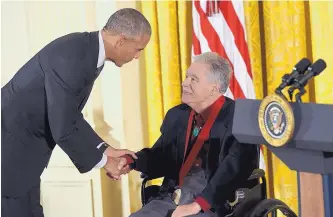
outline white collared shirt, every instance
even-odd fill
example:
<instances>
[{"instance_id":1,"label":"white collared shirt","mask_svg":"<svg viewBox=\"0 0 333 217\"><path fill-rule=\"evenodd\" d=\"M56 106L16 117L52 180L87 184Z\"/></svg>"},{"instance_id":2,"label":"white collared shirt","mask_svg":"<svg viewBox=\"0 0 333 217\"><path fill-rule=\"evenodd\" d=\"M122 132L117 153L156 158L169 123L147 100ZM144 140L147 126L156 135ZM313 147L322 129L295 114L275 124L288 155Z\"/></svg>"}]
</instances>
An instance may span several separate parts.
<instances>
[{"instance_id":1,"label":"white collared shirt","mask_svg":"<svg viewBox=\"0 0 333 217\"><path fill-rule=\"evenodd\" d=\"M100 66L104 65L106 56L105 51L104 44L101 32L100 30L98 35L99 41L99 52L98 57L97 68L102 67Z\"/></svg>"}]
</instances>

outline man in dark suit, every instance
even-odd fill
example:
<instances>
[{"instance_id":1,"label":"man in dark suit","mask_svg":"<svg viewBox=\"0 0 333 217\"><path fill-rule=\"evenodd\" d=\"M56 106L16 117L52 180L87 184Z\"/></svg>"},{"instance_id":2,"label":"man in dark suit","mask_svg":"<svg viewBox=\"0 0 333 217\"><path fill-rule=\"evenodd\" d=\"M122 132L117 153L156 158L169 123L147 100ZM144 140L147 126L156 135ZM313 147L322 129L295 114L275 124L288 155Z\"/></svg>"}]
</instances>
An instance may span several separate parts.
<instances>
[{"instance_id":1,"label":"man in dark suit","mask_svg":"<svg viewBox=\"0 0 333 217\"><path fill-rule=\"evenodd\" d=\"M2 216L9 217L40 217L44 215L39 202L40 192L40 176L47 164L56 143L67 154L80 172L85 173L94 168L103 168L118 179L120 174L118 157L129 153L135 158L135 154L127 150L118 150L108 145L99 137L85 120L81 112L88 98L95 81L107 60L112 62L119 67L140 56L140 52L145 48L150 39L151 33L151 28L149 23L141 13L133 9L126 8L118 11L111 16L102 30L94 32L74 33L58 38L47 45L26 63L1 90L1 170Z\"/></svg>"},{"instance_id":2,"label":"man in dark suit","mask_svg":"<svg viewBox=\"0 0 333 217\"><path fill-rule=\"evenodd\" d=\"M168 111L161 127L161 135L152 148L146 148L136 153L138 158L134 159L129 156L125 156L127 162L133 169L145 173L151 178L164 177L162 185L159 190L159 195L138 211L132 214L131 217L164 217L171 212L173 217L190 216L206 217L217 216L224 216L227 211L224 206L227 200L232 199L236 189L243 187L251 187L257 183L249 183L247 179L254 169L258 168L258 149L257 145L239 143L232 134L233 115L235 104L233 100L223 96L229 85L232 70L228 62L215 53L204 53L196 58L187 71L186 78L183 83L182 98L183 104L176 106Z\"/></svg>"}]
</instances>

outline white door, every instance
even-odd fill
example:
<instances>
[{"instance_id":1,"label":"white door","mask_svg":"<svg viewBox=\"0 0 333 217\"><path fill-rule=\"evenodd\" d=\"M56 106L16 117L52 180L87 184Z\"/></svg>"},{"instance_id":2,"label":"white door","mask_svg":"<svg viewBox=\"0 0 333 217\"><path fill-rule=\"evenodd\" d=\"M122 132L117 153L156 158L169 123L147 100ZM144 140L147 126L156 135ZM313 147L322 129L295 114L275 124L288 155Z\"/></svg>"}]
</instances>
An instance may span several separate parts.
<instances>
[{"instance_id":1,"label":"white door","mask_svg":"<svg viewBox=\"0 0 333 217\"><path fill-rule=\"evenodd\" d=\"M98 210L101 208L96 206L93 199L95 194L100 194L99 181L99 170L94 170L87 174L80 174L63 151L57 146L54 151L48 168L44 172L42 176L41 189L41 200L44 210L45 217L72 217L76 216L85 217L93 217L98 215L94 215L94 210Z\"/></svg>"},{"instance_id":2,"label":"white door","mask_svg":"<svg viewBox=\"0 0 333 217\"><path fill-rule=\"evenodd\" d=\"M102 217L103 214L101 187L101 174L102 170L94 169L87 173L81 175L64 151L58 146L56 146L52 154L48 167L44 171L41 177L41 203L43 207L45 217Z\"/></svg>"}]
</instances>

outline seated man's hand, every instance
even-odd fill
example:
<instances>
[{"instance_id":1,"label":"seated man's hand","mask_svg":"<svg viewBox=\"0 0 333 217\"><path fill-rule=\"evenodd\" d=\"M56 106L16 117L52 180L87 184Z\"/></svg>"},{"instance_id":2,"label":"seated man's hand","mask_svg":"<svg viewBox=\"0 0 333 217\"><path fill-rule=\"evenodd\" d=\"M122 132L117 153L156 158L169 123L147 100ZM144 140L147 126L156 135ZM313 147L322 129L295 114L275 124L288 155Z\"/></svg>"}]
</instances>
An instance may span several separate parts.
<instances>
[{"instance_id":1,"label":"seated man's hand","mask_svg":"<svg viewBox=\"0 0 333 217\"><path fill-rule=\"evenodd\" d=\"M135 159L137 159L137 157L134 152L124 149L116 149L110 146L105 150L104 154L106 154L108 159L106 165L103 167L107 170L107 175L113 180L120 180L121 175L123 174L127 174L130 170L130 168L127 162L125 155L129 155L131 156Z\"/></svg>"},{"instance_id":2,"label":"seated man's hand","mask_svg":"<svg viewBox=\"0 0 333 217\"><path fill-rule=\"evenodd\" d=\"M112 173L107 170L108 171L107 174L112 180L119 180L121 179L121 175L129 173L130 169L131 171L129 164L128 166L127 161L125 157L121 157L119 158L115 158L116 161L118 161L117 169L119 170L115 173Z\"/></svg>"},{"instance_id":3,"label":"seated man's hand","mask_svg":"<svg viewBox=\"0 0 333 217\"><path fill-rule=\"evenodd\" d=\"M172 214L172 217L183 217L193 215L195 215L199 213L201 209L200 205L196 202L192 202L194 203L183 205L181 205L177 206L177 207Z\"/></svg>"}]
</instances>

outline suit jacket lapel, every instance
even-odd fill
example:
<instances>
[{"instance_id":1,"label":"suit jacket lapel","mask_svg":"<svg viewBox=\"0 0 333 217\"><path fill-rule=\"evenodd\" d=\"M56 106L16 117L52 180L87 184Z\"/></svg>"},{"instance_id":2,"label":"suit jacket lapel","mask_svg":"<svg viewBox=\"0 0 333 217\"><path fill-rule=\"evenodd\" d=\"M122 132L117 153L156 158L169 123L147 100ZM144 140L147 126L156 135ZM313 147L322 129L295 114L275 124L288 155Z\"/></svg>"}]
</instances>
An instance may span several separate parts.
<instances>
[{"instance_id":1,"label":"suit jacket lapel","mask_svg":"<svg viewBox=\"0 0 333 217\"><path fill-rule=\"evenodd\" d=\"M210 132L209 143L209 157L208 165L209 163L209 168L214 168L218 165L211 165L213 164L217 164L219 161L219 154L222 147L221 148L222 141L224 138L225 133L226 135L227 129L225 123L226 108L228 104L228 103L227 99L226 101L218 115L212 127Z\"/></svg>"},{"instance_id":2,"label":"suit jacket lapel","mask_svg":"<svg viewBox=\"0 0 333 217\"><path fill-rule=\"evenodd\" d=\"M90 33L91 40L91 44L92 54L91 54L94 59L93 64L94 62L94 69L98 68L97 67L99 52L99 39L98 37L99 31L95 31Z\"/></svg>"},{"instance_id":3,"label":"suit jacket lapel","mask_svg":"<svg viewBox=\"0 0 333 217\"><path fill-rule=\"evenodd\" d=\"M86 70L88 71L88 75L89 75L86 79L86 83L85 85L87 86L94 82L97 77L96 72L98 60L99 50L99 46L98 31L94 31L96 32L92 32L88 33L89 40L90 44L90 51L88 55L90 55L92 59L92 60L89 66L87 66Z\"/></svg>"},{"instance_id":4,"label":"suit jacket lapel","mask_svg":"<svg viewBox=\"0 0 333 217\"><path fill-rule=\"evenodd\" d=\"M90 46L91 50L91 55L93 59L93 64L90 70L92 70L90 74L89 72L89 79L86 80L86 85L80 98L79 110L82 111L82 110L86 103L89 97L93 87L94 83L100 72L103 69L104 65L104 64L99 68L97 69L98 58L99 50L99 39L98 37L99 31L89 32L90 43L91 42Z\"/></svg>"},{"instance_id":5,"label":"suit jacket lapel","mask_svg":"<svg viewBox=\"0 0 333 217\"><path fill-rule=\"evenodd\" d=\"M212 127L210 134L210 139L214 139L218 138L223 139L223 136L226 132L227 128L226 128L228 123L227 122L231 119L225 115L227 115L227 109L230 103L230 98L229 100L226 96L226 100L215 121Z\"/></svg>"},{"instance_id":6,"label":"suit jacket lapel","mask_svg":"<svg viewBox=\"0 0 333 217\"><path fill-rule=\"evenodd\" d=\"M227 129L226 128L222 119L222 117L221 113L223 113L223 110L222 110L219 115L217 119L215 121L212 127L210 132L209 143L211 144L215 144L214 147L217 144L221 144L223 137L224 133L225 134Z\"/></svg>"},{"instance_id":7,"label":"suit jacket lapel","mask_svg":"<svg viewBox=\"0 0 333 217\"><path fill-rule=\"evenodd\" d=\"M180 165L180 167L183 162L184 155L185 149L186 136L188 121L190 113L191 110L189 109L186 110L185 109L181 115L179 115L178 123L179 129L178 127L177 137L177 141L178 151L177 158Z\"/></svg>"}]
</instances>

